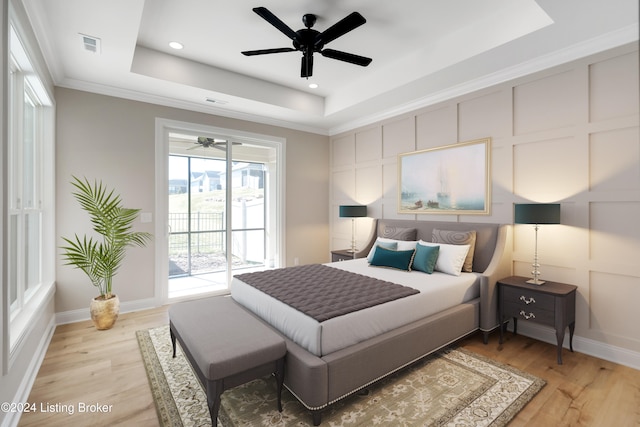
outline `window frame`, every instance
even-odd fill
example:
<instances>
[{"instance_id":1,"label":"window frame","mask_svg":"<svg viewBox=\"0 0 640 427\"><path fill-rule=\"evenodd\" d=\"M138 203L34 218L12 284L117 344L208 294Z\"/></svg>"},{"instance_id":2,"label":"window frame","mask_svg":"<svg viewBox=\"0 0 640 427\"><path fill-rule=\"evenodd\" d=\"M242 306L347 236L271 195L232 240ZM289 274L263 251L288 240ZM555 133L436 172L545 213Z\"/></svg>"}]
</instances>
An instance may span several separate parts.
<instances>
[{"instance_id":1,"label":"window frame","mask_svg":"<svg viewBox=\"0 0 640 427\"><path fill-rule=\"evenodd\" d=\"M273 157L265 163L276 165L275 170L267 172L270 190L275 192L275 201L271 203L267 215L270 220L270 224L267 228L275 229L276 236L271 239L272 245L269 250L273 255L272 259L267 260L267 267L272 268L284 265L286 249L285 211L286 201L285 185L286 179L286 139L282 137L224 128L157 117L155 127L156 149L155 153L156 175L156 182L161 182L166 184L156 186L156 204L155 208L156 224L155 232L156 246L156 274L155 295L161 305L172 301L176 301L180 298L169 298L168 287L169 256L168 251L168 184L168 172L170 148L169 133L181 133L212 136L218 136L225 139L248 142L274 149ZM227 285L230 285L232 270L228 269ZM226 174L230 175L232 162L228 160L228 170ZM227 218L227 230L231 229L230 218ZM227 253L231 253L231 248L227 246ZM226 203L231 203L229 198Z\"/></svg>"},{"instance_id":2,"label":"window frame","mask_svg":"<svg viewBox=\"0 0 640 427\"><path fill-rule=\"evenodd\" d=\"M11 239L4 243L4 279L8 284L0 309L3 317L2 330L2 372L7 373L13 364L26 338L36 323L36 319L43 314L43 305L52 298L55 291L55 162L54 132L55 112L50 89L46 87L24 42L27 38L20 33L21 28L15 16L11 14L9 22L9 47L7 67L6 122L7 141L2 179L6 182L3 214L4 228ZM29 193L31 200L25 203L24 196L26 182L31 186ZM33 113L31 118L25 111L27 101ZM29 147L24 146L25 137L30 138ZM24 131L27 124L31 128L28 133ZM31 178L25 179L27 169Z\"/></svg>"}]
</instances>

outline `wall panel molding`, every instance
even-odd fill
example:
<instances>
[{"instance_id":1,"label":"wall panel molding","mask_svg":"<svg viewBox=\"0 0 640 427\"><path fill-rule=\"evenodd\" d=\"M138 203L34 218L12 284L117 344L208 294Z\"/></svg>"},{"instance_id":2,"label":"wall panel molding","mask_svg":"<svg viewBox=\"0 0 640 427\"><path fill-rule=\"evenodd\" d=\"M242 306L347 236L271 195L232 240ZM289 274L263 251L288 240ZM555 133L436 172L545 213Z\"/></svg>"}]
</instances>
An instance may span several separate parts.
<instances>
[{"instance_id":1,"label":"wall panel molding","mask_svg":"<svg viewBox=\"0 0 640 427\"><path fill-rule=\"evenodd\" d=\"M640 359L640 340L635 329L640 322L639 313L629 302L640 299L640 267L636 266L640 250L640 230L637 225L640 212L640 110L638 98L638 47L630 48L613 50L452 99L333 137L333 144L367 135L382 135L382 153L379 158L351 164L354 170L361 174L368 168L378 165L381 178L358 180L358 196L379 194L379 199L370 202L370 215L374 217L469 222L488 222L511 223L513 219L513 204L525 202L559 202L562 206L562 225L543 228L540 243L544 278L578 285L576 340L590 354L638 367ZM492 137L492 210L490 216L422 215L397 214L397 152L407 149L422 150L486 136ZM513 271L518 274L529 275L533 254L533 231L524 226L514 226ZM550 331L522 328L537 337L546 337ZM343 166L339 160L331 166L334 173L343 173ZM361 189L369 183L382 189ZM369 234L359 233L359 239L366 239Z\"/></svg>"}]
</instances>

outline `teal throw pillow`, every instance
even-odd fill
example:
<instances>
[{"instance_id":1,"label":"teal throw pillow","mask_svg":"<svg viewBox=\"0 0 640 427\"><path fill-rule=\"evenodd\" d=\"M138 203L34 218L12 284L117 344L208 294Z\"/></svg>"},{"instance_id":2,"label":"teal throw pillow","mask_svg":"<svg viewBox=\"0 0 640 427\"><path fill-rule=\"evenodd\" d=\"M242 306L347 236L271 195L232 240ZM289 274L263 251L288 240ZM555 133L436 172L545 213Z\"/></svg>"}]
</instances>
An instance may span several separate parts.
<instances>
[{"instance_id":1,"label":"teal throw pillow","mask_svg":"<svg viewBox=\"0 0 640 427\"><path fill-rule=\"evenodd\" d=\"M371 265L389 267L409 271L411 271L411 264L416 250L397 251L378 246L372 258Z\"/></svg>"},{"instance_id":2,"label":"teal throw pillow","mask_svg":"<svg viewBox=\"0 0 640 427\"><path fill-rule=\"evenodd\" d=\"M377 247L381 247L392 250L396 250L397 249L398 243L397 242L393 242L381 241L377 240L374 245L367 257L368 262L371 263Z\"/></svg>"},{"instance_id":3,"label":"teal throw pillow","mask_svg":"<svg viewBox=\"0 0 640 427\"><path fill-rule=\"evenodd\" d=\"M413 260L412 269L422 271L429 274L433 273L438 258L440 246L427 246L419 244L416 247L416 252Z\"/></svg>"}]
</instances>

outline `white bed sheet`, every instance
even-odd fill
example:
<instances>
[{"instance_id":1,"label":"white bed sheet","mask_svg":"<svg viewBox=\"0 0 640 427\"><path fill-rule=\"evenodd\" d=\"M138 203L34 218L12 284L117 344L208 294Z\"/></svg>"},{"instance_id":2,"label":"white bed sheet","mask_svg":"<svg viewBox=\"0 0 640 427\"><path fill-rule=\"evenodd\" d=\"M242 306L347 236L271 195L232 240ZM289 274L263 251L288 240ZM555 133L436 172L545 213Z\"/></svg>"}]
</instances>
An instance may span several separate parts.
<instances>
[{"instance_id":1,"label":"white bed sheet","mask_svg":"<svg viewBox=\"0 0 640 427\"><path fill-rule=\"evenodd\" d=\"M479 297L479 273L462 273L459 277L437 272L431 274L415 271L410 272L380 267L372 267L365 258L325 264L329 266L408 286L417 289L420 293L334 318L319 322L236 278L232 280L230 288L232 297L239 303L249 309L289 338L317 356L323 356L404 325L473 299Z\"/></svg>"}]
</instances>

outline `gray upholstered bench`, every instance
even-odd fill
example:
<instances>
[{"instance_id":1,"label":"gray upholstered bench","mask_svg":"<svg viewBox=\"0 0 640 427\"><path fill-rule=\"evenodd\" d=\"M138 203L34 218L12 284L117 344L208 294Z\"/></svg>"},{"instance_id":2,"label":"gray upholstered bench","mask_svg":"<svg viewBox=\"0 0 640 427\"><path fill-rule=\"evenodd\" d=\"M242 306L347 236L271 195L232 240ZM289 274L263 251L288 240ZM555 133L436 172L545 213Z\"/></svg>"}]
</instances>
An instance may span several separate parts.
<instances>
[{"instance_id":1,"label":"gray upholstered bench","mask_svg":"<svg viewBox=\"0 0 640 427\"><path fill-rule=\"evenodd\" d=\"M182 349L206 390L209 410L213 426L216 427L221 395L224 391L255 379L274 373L277 381L277 400L278 410L282 412L281 397L284 374L284 357L286 353L286 345L283 338L249 313L231 298L221 296L173 304L169 307L170 329L174 358L176 354L176 339L180 342Z\"/></svg>"}]
</instances>

